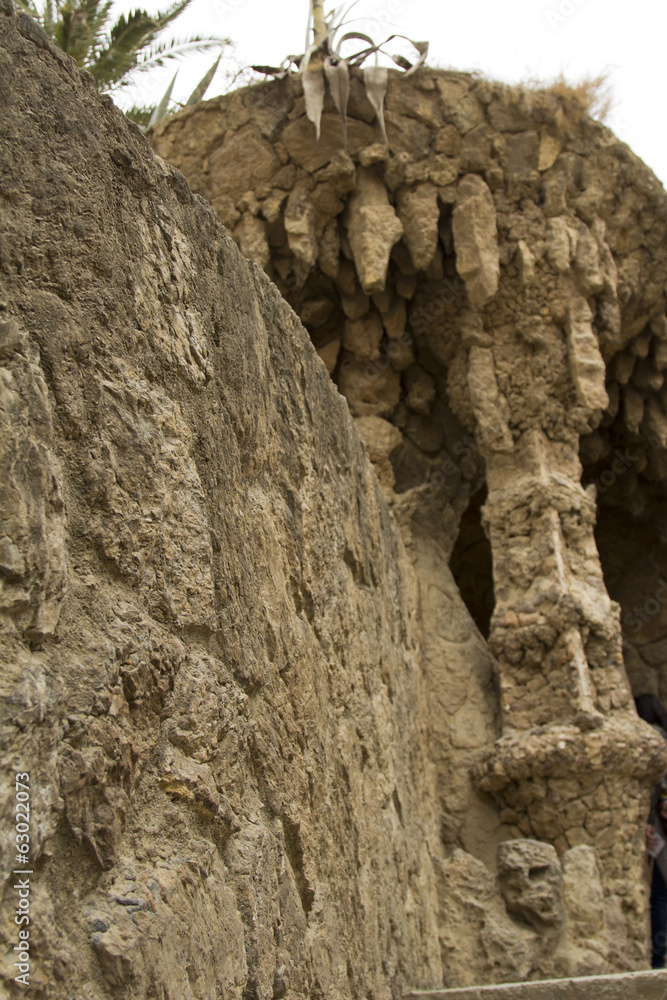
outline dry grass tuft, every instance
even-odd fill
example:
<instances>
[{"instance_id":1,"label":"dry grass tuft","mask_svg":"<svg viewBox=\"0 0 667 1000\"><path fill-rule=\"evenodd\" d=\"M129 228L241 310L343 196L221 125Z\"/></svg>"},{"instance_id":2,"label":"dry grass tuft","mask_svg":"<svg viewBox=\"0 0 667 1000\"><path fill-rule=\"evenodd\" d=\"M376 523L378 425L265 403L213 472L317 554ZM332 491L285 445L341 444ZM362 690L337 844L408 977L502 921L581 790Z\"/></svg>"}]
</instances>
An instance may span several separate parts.
<instances>
[{"instance_id":1,"label":"dry grass tuft","mask_svg":"<svg viewBox=\"0 0 667 1000\"><path fill-rule=\"evenodd\" d=\"M524 81L521 86L534 93L551 94L558 98L562 104L565 112L582 112L602 122L606 120L610 114L613 107L613 97L607 74L603 73L597 77L584 79L578 82L573 82L566 80L562 73L552 81L532 79Z\"/></svg>"}]
</instances>

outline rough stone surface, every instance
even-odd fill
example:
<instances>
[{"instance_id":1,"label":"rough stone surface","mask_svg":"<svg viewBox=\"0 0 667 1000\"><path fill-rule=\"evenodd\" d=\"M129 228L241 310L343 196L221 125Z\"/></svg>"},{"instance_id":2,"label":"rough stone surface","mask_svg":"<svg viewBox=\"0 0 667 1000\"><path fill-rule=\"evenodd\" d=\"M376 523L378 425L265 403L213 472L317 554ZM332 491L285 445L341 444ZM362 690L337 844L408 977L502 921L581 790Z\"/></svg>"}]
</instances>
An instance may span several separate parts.
<instances>
[{"instance_id":1,"label":"rough stone surface","mask_svg":"<svg viewBox=\"0 0 667 1000\"><path fill-rule=\"evenodd\" d=\"M437 207L438 189L431 182L410 187L400 188L397 194L398 215L403 227L403 235L415 266L419 270L426 270L433 259L438 241L438 227L439 215ZM457 174L446 178L446 184L456 180Z\"/></svg>"},{"instance_id":2,"label":"rough stone surface","mask_svg":"<svg viewBox=\"0 0 667 1000\"><path fill-rule=\"evenodd\" d=\"M575 978L566 980L552 980L539 983L515 983L506 985L478 987L427 992L411 992L406 995L406 1000L665 1000L667 996L667 984L663 971Z\"/></svg>"},{"instance_id":3,"label":"rough stone surface","mask_svg":"<svg viewBox=\"0 0 667 1000\"><path fill-rule=\"evenodd\" d=\"M260 273L242 263L206 206L33 27L4 4L0 18L13 83L3 117L0 359L2 363L4 526L0 544L7 708L2 736L10 766L37 774L35 904L46 918L35 938L35 982L43 995L96 997L387 998L410 987L461 986L645 968L648 959L643 834L649 788L666 766L664 742L636 718L630 694L667 691L664 500L667 471L667 198L650 171L567 94L505 87L463 74L428 70L389 77L386 148L357 73L352 73L348 152L334 107L327 102L317 145L297 77L243 90L184 111L152 130L151 141L211 203L245 252L261 260L299 316L356 420L384 497L347 412L293 315Z\"/></svg>"},{"instance_id":4,"label":"rough stone surface","mask_svg":"<svg viewBox=\"0 0 667 1000\"><path fill-rule=\"evenodd\" d=\"M452 224L458 272L466 284L470 301L473 306L482 307L495 295L498 287L499 264L494 200L487 185L478 175L468 174L460 182L457 202L453 213Z\"/></svg>"},{"instance_id":5,"label":"rough stone surface","mask_svg":"<svg viewBox=\"0 0 667 1000\"><path fill-rule=\"evenodd\" d=\"M413 570L352 420L296 316L263 274L244 260L208 206L78 70L5 5L0 12L0 60L13 81L0 109L0 353L2 508L0 639L2 647L2 979L11 997L27 993L14 982L14 773L29 772L31 793L30 997L84 1000L156 998L397 997L406 987L442 984L434 868L439 850L420 658L421 637ZM261 180L277 158L254 124L242 126L266 155Z\"/></svg>"},{"instance_id":6,"label":"rough stone surface","mask_svg":"<svg viewBox=\"0 0 667 1000\"><path fill-rule=\"evenodd\" d=\"M370 294L384 290L390 253L393 246L403 235L403 227L388 199L386 190L380 179L368 169L360 167L357 188L349 203L346 226L360 281L364 292Z\"/></svg>"},{"instance_id":7,"label":"rough stone surface","mask_svg":"<svg viewBox=\"0 0 667 1000\"><path fill-rule=\"evenodd\" d=\"M665 765L664 747L636 718L630 695L647 689L667 695L665 587L667 552L660 522L667 478L666 354L667 200L657 180L608 129L588 118L571 94L506 87L458 73L422 69L407 81L390 72L387 99L388 145L381 156L374 142L348 151L357 168L357 186L317 210L320 254L302 288L286 238L275 231L269 270L299 314L311 298L329 295L333 308L325 326L312 332L316 347L342 339L353 295L359 321L372 308L355 297L365 288L383 319L384 333L372 358L341 350L332 375L355 416L379 417L398 428L402 438L390 454L373 452L383 486L416 568L424 633L423 660L428 691L444 862L438 869L439 933L447 984L642 968L647 962L646 888L642 836L648 788ZM556 851L565 918L547 930L507 907L498 878L498 846L522 838ZM159 152L171 132L209 132L204 110L184 111L153 134ZM298 183L318 186L334 155L328 137ZM592 899L604 900L597 923L573 895L578 871ZM276 100L272 84L245 93L246 108ZM353 102L351 121L378 130L367 110ZM391 229L379 230L380 215L362 218L363 204L379 206ZM229 129L237 129L232 99L217 100L218 112L229 103ZM279 152L285 129L279 120L274 137ZM303 170L304 150L288 166Z\"/></svg>"}]
</instances>

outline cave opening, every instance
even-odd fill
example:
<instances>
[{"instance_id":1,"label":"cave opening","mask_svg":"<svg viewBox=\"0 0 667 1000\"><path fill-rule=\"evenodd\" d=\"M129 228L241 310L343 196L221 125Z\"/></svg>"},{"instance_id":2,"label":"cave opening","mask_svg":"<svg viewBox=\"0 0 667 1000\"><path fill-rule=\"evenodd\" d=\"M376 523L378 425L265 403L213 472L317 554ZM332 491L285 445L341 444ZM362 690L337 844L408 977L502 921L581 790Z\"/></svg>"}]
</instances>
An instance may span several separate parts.
<instances>
[{"instance_id":1,"label":"cave opening","mask_svg":"<svg viewBox=\"0 0 667 1000\"><path fill-rule=\"evenodd\" d=\"M469 504L461 519L458 536L452 552L449 565L458 587L462 598L482 635L488 640L491 620L495 603L491 546L483 528L481 512L487 497L487 489L484 485L472 496Z\"/></svg>"},{"instance_id":2,"label":"cave opening","mask_svg":"<svg viewBox=\"0 0 667 1000\"><path fill-rule=\"evenodd\" d=\"M657 695L663 702L667 702L667 540L664 536L664 502L659 504L653 501L640 516L633 515L626 507L599 502L595 535L606 588L611 598L620 604L624 660L633 697L648 693Z\"/></svg>"},{"instance_id":3,"label":"cave opening","mask_svg":"<svg viewBox=\"0 0 667 1000\"><path fill-rule=\"evenodd\" d=\"M667 699L667 524L664 514L667 491L667 397L662 390L662 341L647 328L608 364L607 391L611 402L598 427L581 440L582 486L595 488L597 507L595 537L606 589L610 597L620 605L624 661L633 696L648 693L657 695L664 703Z\"/></svg>"}]
</instances>

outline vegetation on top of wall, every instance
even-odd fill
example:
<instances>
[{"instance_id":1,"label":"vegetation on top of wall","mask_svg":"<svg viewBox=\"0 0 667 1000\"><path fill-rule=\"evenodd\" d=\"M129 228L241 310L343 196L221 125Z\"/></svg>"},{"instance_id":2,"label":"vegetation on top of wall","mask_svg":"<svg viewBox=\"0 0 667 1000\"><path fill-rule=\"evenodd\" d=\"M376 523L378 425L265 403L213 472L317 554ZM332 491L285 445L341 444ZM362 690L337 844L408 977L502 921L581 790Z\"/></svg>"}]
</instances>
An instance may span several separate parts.
<instances>
[{"instance_id":1,"label":"vegetation on top of wall","mask_svg":"<svg viewBox=\"0 0 667 1000\"><path fill-rule=\"evenodd\" d=\"M553 80L528 79L521 84L522 89L526 92L529 102L532 97L541 94L548 94L559 99L565 111L582 112L600 121L604 121L608 118L614 104L607 74L603 73L597 77L585 78L577 82L568 81L562 73Z\"/></svg>"},{"instance_id":2,"label":"vegetation on top of wall","mask_svg":"<svg viewBox=\"0 0 667 1000\"><path fill-rule=\"evenodd\" d=\"M383 108L388 82L388 67L377 65L378 52L386 55L409 76L424 63L428 52L428 42L416 42L394 33L381 43L377 43L369 36L361 32L349 31L336 38L346 22L350 7L343 11L338 7L328 15L324 14L323 0L312 0L307 36L313 35L303 55L287 57L280 67L252 66L252 70L279 78L286 76L294 63L302 77L307 116L315 126L318 141L327 83L341 118L345 146L347 135L347 107L350 87L349 80L349 67L361 67L372 55L376 64L363 67L363 77L367 96L376 113L386 143ZM396 38L407 40L417 50L418 58L414 64L401 55L391 55L383 48ZM342 54L342 45L352 41L364 43L364 47L346 58Z\"/></svg>"},{"instance_id":3,"label":"vegetation on top of wall","mask_svg":"<svg viewBox=\"0 0 667 1000\"><path fill-rule=\"evenodd\" d=\"M229 45L229 39L198 35L182 40L161 41L158 36L190 6L192 0L180 0L154 16L140 9L114 19L111 13L112 0L24 0L17 0L18 5L35 19L55 43L75 60L78 66L90 71L100 92L109 93L134 83L138 74L159 68L168 60L181 58L189 54ZM166 111L173 85L173 79L162 101L155 107L143 108L133 107L125 114L137 124L144 125L157 121ZM194 103L202 98L219 63L219 57L185 104Z\"/></svg>"}]
</instances>

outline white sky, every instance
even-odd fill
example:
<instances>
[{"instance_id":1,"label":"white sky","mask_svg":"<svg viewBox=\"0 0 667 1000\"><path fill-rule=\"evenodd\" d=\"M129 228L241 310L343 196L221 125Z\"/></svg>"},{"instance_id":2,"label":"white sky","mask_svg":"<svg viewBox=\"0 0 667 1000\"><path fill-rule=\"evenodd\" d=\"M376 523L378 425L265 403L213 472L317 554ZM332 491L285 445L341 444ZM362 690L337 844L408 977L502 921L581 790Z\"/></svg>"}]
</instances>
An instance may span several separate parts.
<instances>
[{"instance_id":1,"label":"white sky","mask_svg":"<svg viewBox=\"0 0 667 1000\"><path fill-rule=\"evenodd\" d=\"M667 187L667 130L665 120L667 61L667 3L663 0L359 0L348 15L349 29L363 31L379 41L394 31L430 43L428 65L444 68L481 71L490 78L514 83L530 78L550 80L562 73L571 81L607 73L614 105L606 122L653 170ZM288 53L303 53L310 0L192 0L191 8L179 19L175 33L181 38L196 33L229 36L235 46L234 58L239 67L253 63L278 65ZM173 97L184 101L215 58L214 54L195 55L181 65ZM152 88L142 88L140 98L154 103L159 99L175 69L175 63L155 76ZM218 73L205 97L212 97L227 89L224 72ZM121 0L114 10L133 9L137 3ZM168 6L166 2L154 6L146 0L147 10ZM391 43L388 50L410 52ZM127 98L118 97L116 101L124 107Z\"/></svg>"}]
</instances>

